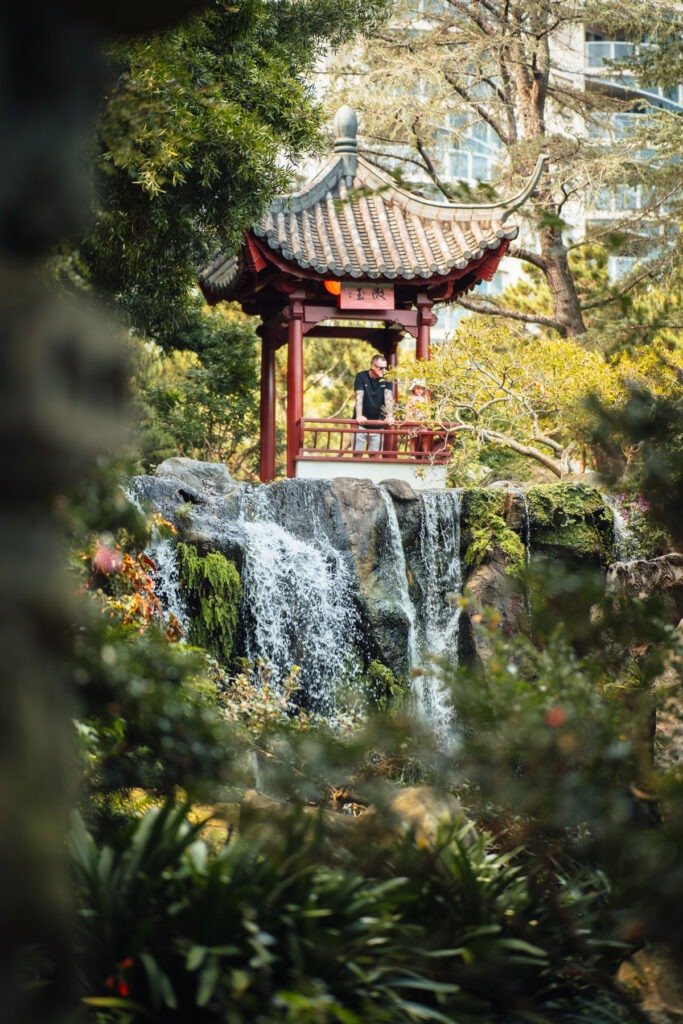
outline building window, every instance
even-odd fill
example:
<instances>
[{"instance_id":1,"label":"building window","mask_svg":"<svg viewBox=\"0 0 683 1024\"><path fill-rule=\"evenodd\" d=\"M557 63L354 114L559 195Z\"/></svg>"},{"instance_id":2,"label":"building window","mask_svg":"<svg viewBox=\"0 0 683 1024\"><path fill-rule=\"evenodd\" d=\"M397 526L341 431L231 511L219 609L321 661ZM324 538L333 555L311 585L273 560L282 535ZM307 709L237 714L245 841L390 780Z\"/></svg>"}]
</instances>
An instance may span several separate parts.
<instances>
[{"instance_id":1,"label":"building window","mask_svg":"<svg viewBox=\"0 0 683 1024\"><path fill-rule=\"evenodd\" d=\"M493 170L502 153L502 146L495 132L483 121L471 121L467 115L460 113L451 113L448 117L447 126L443 134L443 149L440 155L440 162L450 177L478 182L490 180L494 175Z\"/></svg>"}]
</instances>

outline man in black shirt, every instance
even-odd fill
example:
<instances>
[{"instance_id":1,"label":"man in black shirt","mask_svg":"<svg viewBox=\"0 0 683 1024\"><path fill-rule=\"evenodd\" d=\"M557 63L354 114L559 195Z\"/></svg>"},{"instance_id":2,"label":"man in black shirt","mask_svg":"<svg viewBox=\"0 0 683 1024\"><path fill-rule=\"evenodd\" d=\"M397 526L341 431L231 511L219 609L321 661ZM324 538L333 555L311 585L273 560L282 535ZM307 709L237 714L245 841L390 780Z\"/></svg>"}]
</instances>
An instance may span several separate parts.
<instances>
[{"instance_id":1,"label":"man in black shirt","mask_svg":"<svg viewBox=\"0 0 683 1024\"><path fill-rule=\"evenodd\" d=\"M370 369L357 373L354 384L356 419L360 425L369 420L385 420L389 423L393 423L393 385L383 377L388 367L385 357L376 354L372 359ZM361 425L359 432L354 435L354 451L379 451L382 426L376 425L371 430Z\"/></svg>"}]
</instances>

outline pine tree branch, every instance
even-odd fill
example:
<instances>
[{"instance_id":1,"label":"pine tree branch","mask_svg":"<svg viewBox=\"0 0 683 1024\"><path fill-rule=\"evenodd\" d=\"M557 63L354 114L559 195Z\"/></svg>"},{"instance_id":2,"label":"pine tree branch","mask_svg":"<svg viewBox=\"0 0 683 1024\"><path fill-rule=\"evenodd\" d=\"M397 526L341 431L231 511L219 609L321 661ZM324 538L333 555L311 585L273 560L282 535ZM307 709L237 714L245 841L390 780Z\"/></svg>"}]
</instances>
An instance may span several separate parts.
<instances>
[{"instance_id":1,"label":"pine tree branch","mask_svg":"<svg viewBox=\"0 0 683 1024\"><path fill-rule=\"evenodd\" d=\"M484 315L500 316L526 323L538 324L556 329L565 337L567 332L565 325L553 318L540 314L528 314L517 310L507 309L490 304L475 303L458 297L457 303L469 311Z\"/></svg>"},{"instance_id":2,"label":"pine tree branch","mask_svg":"<svg viewBox=\"0 0 683 1024\"><path fill-rule=\"evenodd\" d=\"M412 125L417 150L424 162L427 172L436 186L442 193L446 199L450 201L452 197L444 183L443 184L437 170L424 146L416 128L417 118Z\"/></svg>"},{"instance_id":3,"label":"pine tree branch","mask_svg":"<svg viewBox=\"0 0 683 1024\"><path fill-rule=\"evenodd\" d=\"M627 294L638 284L642 281L655 276L655 272L654 268L648 268L634 278L627 282L620 288L611 291L609 295L581 304L582 311L592 309L603 307Z\"/></svg>"},{"instance_id":4,"label":"pine tree branch","mask_svg":"<svg viewBox=\"0 0 683 1024\"><path fill-rule=\"evenodd\" d=\"M470 0L448 0L450 6L456 9L462 17L471 23L475 24L484 35L490 35L490 25L478 14L476 6L471 3ZM483 0L481 7L488 7L484 0Z\"/></svg>"},{"instance_id":5,"label":"pine tree branch","mask_svg":"<svg viewBox=\"0 0 683 1024\"><path fill-rule=\"evenodd\" d=\"M377 166L381 170L389 174L394 174L391 168L381 162L391 160L395 163L400 163L402 165L409 164L414 166L423 172L429 173L429 169L426 165L424 159L417 159L416 157L407 155L400 158L400 161L386 152L368 148L364 150L364 156ZM377 142L391 144L393 140L379 135L372 136ZM448 192L444 191L444 187L437 182L435 182L441 189L450 202L451 198ZM411 186L417 195L421 194L413 183Z\"/></svg>"},{"instance_id":6,"label":"pine tree branch","mask_svg":"<svg viewBox=\"0 0 683 1024\"><path fill-rule=\"evenodd\" d=\"M444 78L457 94L478 116L483 121L495 132L504 146L508 147L511 143L509 136L502 126L489 112L486 107L472 99L467 89L462 86L449 72L444 71Z\"/></svg>"},{"instance_id":7,"label":"pine tree branch","mask_svg":"<svg viewBox=\"0 0 683 1024\"><path fill-rule=\"evenodd\" d=\"M547 260L542 255L522 247L510 246L505 255L533 265L545 272L547 268Z\"/></svg>"}]
</instances>

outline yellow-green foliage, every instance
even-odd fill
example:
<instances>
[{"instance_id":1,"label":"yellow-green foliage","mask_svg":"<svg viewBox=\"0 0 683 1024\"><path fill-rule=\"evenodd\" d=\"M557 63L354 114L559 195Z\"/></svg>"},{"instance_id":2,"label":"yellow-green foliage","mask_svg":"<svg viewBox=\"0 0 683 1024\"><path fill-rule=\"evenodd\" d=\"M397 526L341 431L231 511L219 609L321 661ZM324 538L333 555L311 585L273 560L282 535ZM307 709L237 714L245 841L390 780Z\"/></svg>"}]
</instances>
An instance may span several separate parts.
<instances>
[{"instance_id":1,"label":"yellow-green foliage","mask_svg":"<svg viewBox=\"0 0 683 1024\"><path fill-rule=\"evenodd\" d=\"M239 574L234 564L218 551L202 556L194 546L181 543L177 547L178 566L180 581L185 591L191 622L188 640L203 647L224 664L228 665L232 660L237 632L242 588Z\"/></svg>"},{"instance_id":2,"label":"yellow-green foliage","mask_svg":"<svg viewBox=\"0 0 683 1024\"><path fill-rule=\"evenodd\" d=\"M496 322L468 320L461 324L456 335L433 350L430 362L403 356L398 374L400 394L404 396L409 379L423 377L431 393L427 419L436 426L448 422L460 425L453 444L452 459L455 465L465 469L488 445L508 447L527 457L549 461L561 472L562 454L574 445L591 443L595 417L585 400L590 396L607 409L623 408L634 385L647 388L657 395L670 393L683 369L683 349L668 350L661 341L611 357L579 345L575 340L539 334L533 336ZM405 407L399 404L399 416L405 415Z\"/></svg>"}]
</instances>

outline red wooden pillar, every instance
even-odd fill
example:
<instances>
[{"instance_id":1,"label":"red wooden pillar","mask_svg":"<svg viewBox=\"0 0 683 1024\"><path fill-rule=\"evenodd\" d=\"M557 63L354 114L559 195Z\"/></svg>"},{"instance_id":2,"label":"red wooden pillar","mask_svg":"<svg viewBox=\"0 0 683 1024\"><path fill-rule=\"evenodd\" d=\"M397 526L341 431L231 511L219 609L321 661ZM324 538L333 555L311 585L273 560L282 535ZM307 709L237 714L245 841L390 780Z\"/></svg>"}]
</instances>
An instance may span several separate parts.
<instances>
[{"instance_id":1,"label":"red wooden pillar","mask_svg":"<svg viewBox=\"0 0 683 1024\"><path fill-rule=\"evenodd\" d=\"M260 332L262 344L261 351L260 412L260 481L269 482L275 478L276 456L276 414L275 359L275 347L272 339L267 334Z\"/></svg>"},{"instance_id":2,"label":"red wooden pillar","mask_svg":"<svg viewBox=\"0 0 683 1024\"><path fill-rule=\"evenodd\" d=\"M385 453L384 458L390 458L395 457L398 435L389 428L383 431L381 436L382 442L381 446ZM398 340L395 336L388 342L387 346L382 353L385 357L389 366L394 370L398 365ZM398 385L395 380L392 387L394 403L396 404L398 400ZM387 330L387 337L389 333Z\"/></svg>"},{"instance_id":3,"label":"red wooden pillar","mask_svg":"<svg viewBox=\"0 0 683 1024\"><path fill-rule=\"evenodd\" d=\"M416 359L428 361L430 358L430 327L437 322L437 318L432 312L432 301L423 293L419 293L417 297L418 317L416 348Z\"/></svg>"},{"instance_id":4,"label":"red wooden pillar","mask_svg":"<svg viewBox=\"0 0 683 1024\"><path fill-rule=\"evenodd\" d=\"M289 308L287 382L287 477L294 477L296 469L296 456L301 444L301 421L303 414L303 329L304 307L302 302L293 298L292 304Z\"/></svg>"},{"instance_id":5,"label":"red wooden pillar","mask_svg":"<svg viewBox=\"0 0 683 1024\"><path fill-rule=\"evenodd\" d=\"M383 353L390 367L395 370L398 365L398 339L394 339L389 343L388 350ZM398 386L396 381L393 382L393 394L395 403L398 399Z\"/></svg>"}]
</instances>

